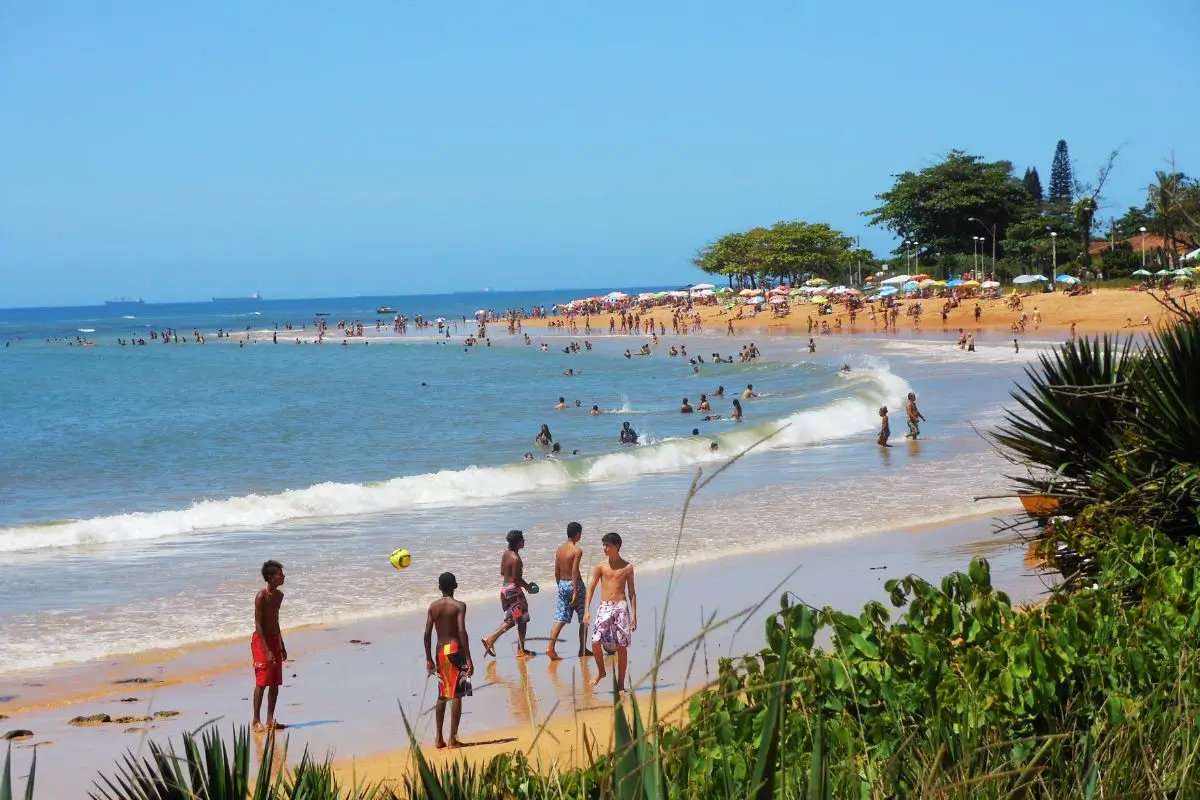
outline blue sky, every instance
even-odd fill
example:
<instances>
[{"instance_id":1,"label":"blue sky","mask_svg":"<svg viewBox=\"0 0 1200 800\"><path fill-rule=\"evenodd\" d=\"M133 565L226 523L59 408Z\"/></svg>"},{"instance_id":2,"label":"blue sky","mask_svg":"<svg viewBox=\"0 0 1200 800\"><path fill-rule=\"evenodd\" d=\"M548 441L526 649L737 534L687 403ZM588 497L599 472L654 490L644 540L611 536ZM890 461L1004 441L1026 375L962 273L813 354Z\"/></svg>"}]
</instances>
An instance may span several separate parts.
<instances>
[{"instance_id":1,"label":"blue sky","mask_svg":"<svg viewBox=\"0 0 1200 800\"><path fill-rule=\"evenodd\" d=\"M952 147L1039 168L1045 184L1057 139L1067 139L1078 173L1087 178L1113 147L1123 148L1106 195L1105 218L1143 200L1145 187L1175 149L1179 169L1196 174L1200 100L1190 39L1200 27L1196 0L1029 0L968 4L948 0L742 3L514 2L194 3L15 0L0 4L0 307L95 303L123 293L170 302L257 291L272 297L677 283L697 277L688 260L697 247L724 233L788 218L830 222L881 253L894 243L860 216L896 172L921 168Z\"/></svg>"}]
</instances>

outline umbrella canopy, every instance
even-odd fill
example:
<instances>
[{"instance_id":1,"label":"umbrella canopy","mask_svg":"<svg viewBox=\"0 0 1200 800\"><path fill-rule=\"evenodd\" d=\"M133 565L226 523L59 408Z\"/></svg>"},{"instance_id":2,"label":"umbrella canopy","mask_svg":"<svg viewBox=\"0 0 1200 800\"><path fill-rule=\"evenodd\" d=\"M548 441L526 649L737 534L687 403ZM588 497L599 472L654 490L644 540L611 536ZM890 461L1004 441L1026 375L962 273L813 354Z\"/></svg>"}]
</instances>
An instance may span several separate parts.
<instances>
[{"instance_id":1,"label":"umbrella canopy","mask_svg":"<svg viewBox=\"0 0 1200 800\"><path fill-rule=\"evenodd\" d=\"M1197 249L1188 253L1182 257L1182 261L1188 262L1200 260L1200 249Z\"/></svg>"},{"instance_id":2,"label":"umbrella canopy","mask_svg":"<svg viewBox=\"0 0 1200 800\"><path fill-rule=\"evenodd\" d=\"M968 280L963 283L964 288L976 288L981 285L979 281L973 280ZM995 285L999 285L997 282ZM994 281L990 283L995 283Z\"/></svg>"},{"instance_id":3,"label":"umbrella canopy","mask_svg":"<svg viewBox=\"0 0 1200 800\"><path fill-rule=\"evenodd\" d=\"M880 282L885 285L890 285L899 286L911 280L910 275L900 274L884 280Z\"/></svg>"},{"instance_id":4,"label":"umbrella canopy","mask_svg":"<svg viewBox=\"0 0 1200 800\"><path fill-rule=\"evenodd\" d=\"M653 293L647 292L643 292L638 295L638 300L650 300L655 299L656 295Z\"/></svg>"},{"instance_id":5,"label":"umbrella canopy","mask_svg":"<svg viewBox=\"0 0 1200 800\"><path fill-rule=\"evenodd\" d=\"M1164 269L1162 269L1153 274L1157 276L1168 276L1172 274L1172 273Z\"/></svg>"},{"instance_id":6,"label":"umbrella canopy","mask_svg":"<svg viewBox=\"0 0 1200 800\"><path fill-rule=\"evenodd\" d=\"M1079 279L1073 276L1064 274L1057 277L1056 281L1060 283L1072 285L1080 283Z\"/></svg>"},{"instance_id":7,"label":"umbrella canopy","mask_svg":"<svg viewBox=\"0 0 1200 800\"><path fill-rule=\"evenodd\" d=\"M487 314L488 313L485 309L480 309L475 312L476 317L477 316L482 316Z\"/></svg>"},{"instance_id":8,"label":"umbrella canopy","mask_svg":"<svg viewBox=\"0 0 1200 800\"><path fill-rule=\"evenodd\" d=\"M886 297L891 296L897 294L899 290L894 286L885 286L879 291L878 296L882 297Z\"/></svg>"},{"instance_id":9,"label":"umbrella canopy","mask_svg":"<svg viewBox=\"0 0 1200 800\"><path fill-rule=\"evenodd\" d=\"M764 298L760 296L747 297L744 303L749 304L760 304L764 302Z\"/></svg>"},{"instance_id":10,"label":"umbrella canopy","mask_svg":"<svg viewBox=\"0 0 1200 800\"><path fill-rule=\"evenodd\" d=\"M714 296L714 290L699 290L694 293L696 297L710 297Z\"/></svg>"},{"instance_id":11,"label":"umbrella canopy","mask_svg":"<svg viewBox=\"0 0 1200 800\"><path fill-rule=\"evenodd\" d=\"M875 276L868 276L863 280L866 282L873 282L876 280Z\"/></svg>"},{"instance_id":12,"label":"umbrella canopy","mask_svg":"<svg viewBox=\"0 0 1200 800\"><path fill-rule=\"evenodd\" d=\"M1180 275L1175 280L1182 282L1190 282L1196 280L1195 276L1191 274L1186 274Z\"/></svg>"},{"instance_id":13,"label":"umbrella canopy","mask_svg":"<svg viewBox=\"0 0 1200 800\"><path fill-rule=\"evenodd\" d=\"M604 299L613 300L627 299L628 295L625 293L617 291L607 294Z\"/></svg>"},{"instance_id":14,"label":"umbrella canopy","mask_svg":"<svg viewBox=\"0 0 1200 800\"><path fill-rule=\"evenodd\" d=\"M1001 285L998 281L991 280L981 283L982 288L988 289L993 288L997 288Z\"/></svg>"},{"instance_id":15,"label":"umbrella canopy","mask_svg":"<svg viewBox=\"0 0 1200 800\"><path fill-rule=\"evenodd\" d=\"M746 288L741 290L738 294L743 297L749 297L757 295L761 295L763 293L762 289L754 288L755 289Z\"/></svg>"},{"instance_id":16,"label":"umbrella canopy","mask_svg":"<svg viewBox=\"0 0 1200 800\"><path fill-rule=\"evenodd\" d=\"M948 281L946 285L949 287L957 287L965 285L965 281L961 279L955 279Z\"/></svg>"},{"instance_id":17,"label":"umbrella canopy","mask_svg":"<svg viewBox=\"0 0 1200 800\"><path fill-rule=\"evenodd\" d=\"M830 302L828 297L821 296L812 298L812 302L818 304L822 304Z\"/></svg>"},{"instance_id":18,"label":"umbrella canopy","mask_svg":"<svg viewBox=\"0 0 1200 800\"><path fill-rule=\"evenodd\" d=\"M903 291L908 292L917 290L919 287L918 282L909 280L901 287Z\"/></svg>"},{"instance_id":19,"label":"umbrella canopy","mask_svg":"<svg viewBox=\"0 0 1200 800\"><path fill-rule=\"evenodd\" d=\"M716 289L713 291L717 294L725 295L726 294L730 294L733 292L732 288L725 286Z\"/></svg>"},{"instance_id":20,"label":"umbrella canopy","mask_svg":"<svg viewBox=\"0 0 1200 800\"><path fill-rule=\"evenodd\" d=\"M912 276L912 280L915 280L919 282L929 279L930 277L929 275L922 273Z\"/></svg>"},{"instance_id":21,"label":"umbrella canopy","mask_svg":"<svg viewBox=\"0 0 1200 800\"><path fill-rule=\"evenodd\" d=\"M695 285L691 287L691 291L713 290L716 287L710 283L701 283Z\"/></svg>"},{"instance_id":22,"label":"umbrella canopy","mask_svg":"<svg viewBox=\"0 0 1200 800\"><path fill-rule=\"evenodd\" d=\"M787 302L787 298L780 296L776 296L771 298L769 302L774 305L782 304Z\"/></svg>"},{"instance_id":23,"label":"umbrella canopy","mask_svg":"<svg viewBox=\"0 0 1200 800\"><path fill-rule=\"evenodd\" d=\"M817 286L826 285L830 282L823 278L818 277L814 277L806 281L806 285L811 286Z\"/></svg>"},{"instance_id":24,"label":"umbrella canopy","mask_svg":"<svg viewBox=\"0 0 1200 800\"><path fill-rule=\"evenodd\" d=\"M1178 277L1192 277L1192 270L1184 268L1176 270L1173 274Z\"/></svg>"},{"instance_id":25,"label":"umbrella canopy","mask_svg":"<svg viewBox=\"0 0 1200 800\"><path fill-rule=\"evenodd\" d=\"M938 282L928 278L926 278L919 281L917 285L921 288L926 288L938 285Z\"/></svg>"},{"instance_id":26,"label":"umbrella canopy","mask_svg":"<svg viewBox=\"0 0 1200 800\"><path fill-rule=\"evenodd\" d=\"M1131 273L1132 276L1143 277L1147 277L1153 274L1147 270L1143 269L1138 269Z\"/></svg>"},{"instance_id":27,"label":"umbrella canopy","mask_svg":"<svg viewBox=\"0 0 1200 800\"><path fill-rule=\"evenodd\" d=\"M1048 280L1042 275L1019 275L1012 282L1017 285L1023 285Z\"/></svg>"}]
</instances>

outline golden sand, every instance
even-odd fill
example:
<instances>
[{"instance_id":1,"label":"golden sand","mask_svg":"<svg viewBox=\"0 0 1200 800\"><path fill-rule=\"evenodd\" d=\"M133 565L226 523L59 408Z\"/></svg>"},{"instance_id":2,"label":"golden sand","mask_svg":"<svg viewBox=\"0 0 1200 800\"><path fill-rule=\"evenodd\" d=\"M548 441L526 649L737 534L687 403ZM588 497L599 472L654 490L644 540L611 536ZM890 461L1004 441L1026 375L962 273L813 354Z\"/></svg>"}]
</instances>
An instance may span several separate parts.
<instances>
[{"instance_id":1,"label":"golden sand","mask_svg":"<svg viewBox=\"0 0 1200 800\"><path fill-rule=\"evenodd\" d=\"M1026 336L1046 329L1058 334L1075 323L1077 334L1142 332L1149 329L1142 322L1148 315L1151 327L1164 323L1171 315L1153 294L1145 292L1111 289L1098 289L1089 294L1072 297L1060 292L1022 295L1024 310L1027 316ZM816 304L799 303L785 316L777 318L768 309L753 316L749 306L743 306L743 318L737 318L737 308L727 311L719 306L695 306L700 310L705 334L725 334L730 318L737 333L763 332L772 335L808 335L808 319L828 321L832 329L840 318L843 333L883 333L882 325L872 324L865 311L860 311L855 325L851 328L848 314L841 305L835 305L834 315L818 317ZM1011 326L1018 321L1021 312L1008 309L1006 298L978 301L982 311L979 323L974 320L975 300L969 299L950 312L945 324L941 319L942 299L915 300L924 306L919 330L926 332L956 332L962 327L967 333L1011 335ZM593 331L607 332L607 313L592 318ZM902 313L898 325L898 332L914 331L913 320ZM522 324L527 330L547 327L547 320L525 320ZM649 312L650 317L670 323L668 308ZM1181 298L1195 308L1197 298L1191 293ZM1036 307L1042 322L1035 326L1032 319Z\"/></svg>"}]
</instances>

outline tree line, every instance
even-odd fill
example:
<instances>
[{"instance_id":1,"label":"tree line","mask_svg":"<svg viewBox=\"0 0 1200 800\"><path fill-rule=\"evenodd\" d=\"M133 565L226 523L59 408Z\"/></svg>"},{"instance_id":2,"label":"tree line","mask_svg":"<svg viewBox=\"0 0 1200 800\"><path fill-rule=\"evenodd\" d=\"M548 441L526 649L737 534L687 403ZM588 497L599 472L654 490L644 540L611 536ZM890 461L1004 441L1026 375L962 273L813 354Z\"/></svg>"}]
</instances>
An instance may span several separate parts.
<instances>
[{"instance_id":1,"label":"tree line","mask_svg":"<svg viewBox=\"0 0 1200 800\"><path fill-rule=\"evenodd\" d=\"M1177 269L1183 252L1200 247L1200 181L1174 170L1156 172L1148 186L1145 204L1128 208L1119 218L1102 216L1105 185L1119 154L1114 150L1089 181L1077 179L1066 141L1058 141L1045 191L1037 167L1026 167L1019 177L1011 161L992 161L955 149L927 168L895 174L891 188L876 196L877 206L861 213L871 225L892 231L902 242L885 262L901 271L922 272L946 277L968 271L977 263L1002 279L1029 272L1069 271L1122 278L1143 265L1142 247L1148 239L1147 267ZM726 234L700 248L691 263L709 274L724 276L733 284L755 286L764 281L799 282L815 276L839 283L856 283L881 263L871 252L857 247L853 238L825 223L782 221L771 226ZM1092 247L1098 239L1109 240L1105 248Z\"/></svg>"}]
</instances>

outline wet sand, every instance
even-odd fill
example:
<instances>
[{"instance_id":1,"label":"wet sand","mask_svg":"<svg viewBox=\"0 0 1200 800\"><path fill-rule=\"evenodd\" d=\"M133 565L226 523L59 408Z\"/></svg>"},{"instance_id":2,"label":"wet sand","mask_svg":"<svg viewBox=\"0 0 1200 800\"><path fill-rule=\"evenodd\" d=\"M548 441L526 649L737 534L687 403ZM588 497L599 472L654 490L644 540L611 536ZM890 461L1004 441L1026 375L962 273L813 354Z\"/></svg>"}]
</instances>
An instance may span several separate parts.
<instances>
[{"instance_id":1,"label":"wet sand","mask_svg":"<svg viewBox=\"0 0 1200 800\"><path fill-rule=\"evenodd\" d=\"M993 518L970 517L932 528L898 530L873 536L699 562L681 567L667 607L668 572L639 575L639 629L630 652L631 676L641 697L648 697L655 631L665 624L665 652L675 651L698 634L711 614L721 618L766 602L750 616L712 631L663 666L656 686L665 709L714 677L718 658L755 651L764 644L763 622L785 589L814 605L854 609L871 599L884 600L883 581L915 571L932 581L981 554L992 560L994 580L1019 602L1035 601L1045 588L1023 565L1025 548L1010 535L996 535ZM110 773L126 748L145 754L146 737L178 743L179 734L215 720L224 729L249 722L252 685L248 640L226 644L151 653L53 671L6 676L0 683L0 730L31 729L35 735L14 747L14 769L23 771L31 746L39 746L39 789L51 796L82 796L100 770ZM289 654L278 714L289 727L289 761L296 761L306 746L317 756L330 755L361 777L391 778L404 763L407 739L397 704L403 706L424 745L433 743L431 709L437 685L424 674L423 615L410 614L341 626L322 626L286 632ZM590 690L596 667L588 660L572 657L552 664L543 654L529 661L515 659L515 631L499 640L497 660L485 658L478 641L499 623L498 603L473 603L467 619L476 663L475 696L465 701L461 736L466 742L493 742L435 756L440 759L464 754L483 761L506 748L528 750L541 724L550 721L535 753L562 762L579 757L585 730L599 742L608 741L611 689ZM554 596L548 591L531 599L530 648L543 652L553 614ZM76 715L151 716L157 711L176 711L178 717L75 728L68 723ZM576 632L568 627L558 651L565 655ZM595 543L584 540L587 562L597 557ZM150 678L154 683L114 683L127 678Z\"/></svg>"}]
</instances>

